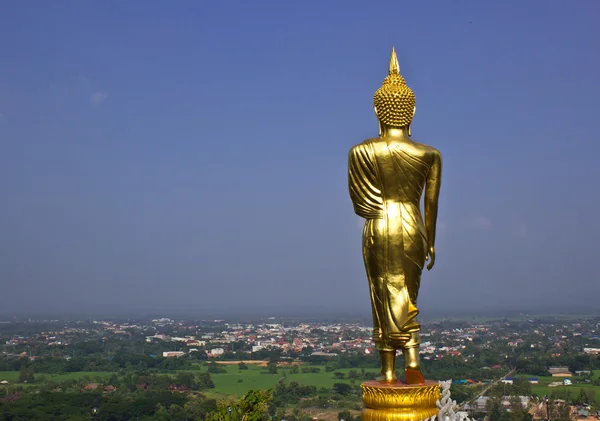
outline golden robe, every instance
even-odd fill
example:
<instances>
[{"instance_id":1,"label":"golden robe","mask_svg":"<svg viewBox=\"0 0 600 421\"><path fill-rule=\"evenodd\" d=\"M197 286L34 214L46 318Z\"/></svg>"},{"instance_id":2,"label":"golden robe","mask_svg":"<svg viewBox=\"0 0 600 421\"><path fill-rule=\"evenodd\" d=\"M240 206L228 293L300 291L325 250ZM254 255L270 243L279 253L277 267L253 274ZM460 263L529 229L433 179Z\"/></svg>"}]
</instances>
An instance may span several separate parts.
<instances>
[{"instance_id":1,"label":"golden robe","mask_svg":"<svg viewBox=\"0 0 600 421\"><path fill-rule=\"evenodd\" d=\"M373 316L373 339L379 351L389 351L403 348L412 337L411 343L418 341L419 324L416 319L418 312L416 305L421 275L428 251L427 236L420 208L420 200L431 165L423 160L418 145L378 138L368 140L352 148L349 154L349 190L356 214L366 219L363 234L363 256L369 284Z\"/></svg>"}]
</instances>

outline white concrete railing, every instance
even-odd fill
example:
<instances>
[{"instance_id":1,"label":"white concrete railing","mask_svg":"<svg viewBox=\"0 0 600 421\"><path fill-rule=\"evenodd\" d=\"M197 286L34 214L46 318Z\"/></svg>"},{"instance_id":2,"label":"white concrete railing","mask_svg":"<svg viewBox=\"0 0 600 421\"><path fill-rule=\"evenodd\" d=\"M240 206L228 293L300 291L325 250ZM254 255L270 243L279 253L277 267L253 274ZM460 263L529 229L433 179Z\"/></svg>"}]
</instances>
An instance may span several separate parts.
<instances>
[{"instance_id":1,"label":"white concrete railing","mask_svg":"<svg viewBox=\"0 0 600 421\"><path fill-rule=\"evenodd\" d=\"M471 421L466 415L458 414L453 410L456 406L456 402L451 400L451 394L450 390L452 382L452 379L447 381L440 381L441 391L441 399L436 402L436 406L437 406L439 410L439 414L422 421Z\"/></svg>"}]
</instances>

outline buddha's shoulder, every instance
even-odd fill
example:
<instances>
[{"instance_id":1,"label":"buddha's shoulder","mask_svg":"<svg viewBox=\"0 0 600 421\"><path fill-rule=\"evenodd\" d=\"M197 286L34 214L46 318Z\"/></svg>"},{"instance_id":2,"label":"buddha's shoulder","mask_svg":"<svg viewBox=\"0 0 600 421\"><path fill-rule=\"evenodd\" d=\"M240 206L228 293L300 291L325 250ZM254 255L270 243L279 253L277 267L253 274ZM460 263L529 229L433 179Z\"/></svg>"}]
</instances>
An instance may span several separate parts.
<instances>
[{"instance_id":1,"label":"buddha's shoulder","mask_svg":"<svg viewBox=\"0 0 600 421\"><path fill-rule=\"evenodd\" d=\"M350 150L350 155L357 154L371 154L373 149L372 148L372 144L378 139L367 139L362 142L353 146Z\"/></svg>"},{"instance_id":2,"label":"buddha's shoulder","mask_svg":"<svg viewBox=\"0 0 600 421\"><path fill-rule=\"evenodd\" d=\"M429 145L415 141L413 141L413 144L415 148L416 149L423 154L428 156L435 157L441 157L441 154L439 150Z\"/></svg>"}]
</instances>

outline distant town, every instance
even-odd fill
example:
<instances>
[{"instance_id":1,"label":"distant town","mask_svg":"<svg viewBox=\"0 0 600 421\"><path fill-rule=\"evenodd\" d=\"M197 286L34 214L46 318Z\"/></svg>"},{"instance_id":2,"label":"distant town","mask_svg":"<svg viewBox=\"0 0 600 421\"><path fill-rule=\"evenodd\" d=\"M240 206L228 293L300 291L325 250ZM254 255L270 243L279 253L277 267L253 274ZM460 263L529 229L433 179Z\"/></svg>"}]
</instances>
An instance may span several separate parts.
<instances>
[{"instance_id":1,"label":"distant town","mask_svg":"<svg viewBox=\"0 0 600 421\"><path fill-rule=\"evenodd\" d=\"M377 377L378 356L370 337L371 327L354 322L316 322L273 317L246 323L224 320L190 321L165 317L148 320L8 320L0 325L0 421L20 414L49 420L47 412L58 411L74 419L89 419L90 404L97 412L98 419L204 419L219 410L226 399L242 399L247 393L268 392L271 416L287 420L342 419L350 421L360 415L360 382ZM494 420L510 415L510 420L575 419L596 419L600 417L596 396L600 386L600 317L544 317L522 316L509 319L438 320L423 324L420 350L425 377L435 380L453 379L452 396L457 402L457 411L463 411L473 418ZM147 402L151 395L154 403L139 406L137 413L126 412L133 401ZM52 395L69 396L71 407L55 403ZM31 405L33 393L36 399L51 399L44 405Z\"/></svg>"},{"instance_id":2,"label":"distant town","mask_svg":"<svg viewBox=\"0 0 600 421\"><path fill-rule=\"evenodd\" d=\"M328 324L293 322L281 322L272 317L268 321L257 323L230 323L224 320L190 322L161 318L145 321L121 321L99 320L80 321L32 320L13 322L0 322L0 334L10 325L10 330L17 331L19 326L26 326L27 334L17 333L5 339L2 351L4 357L27 356L32 360L36 358L35 352L46 347L55 348L54 356L62 351L66 359L73 358L68 346L81 342L138 339L143 335L145 343L154 345L152 350L163 349L159 354L165 357L180 357L197 351L209 358L230 358L237 353L246 356L265 350L280 350L283 354L306 353L310 351L310 355L331 357L348 352L358 352L368 355L374 352L373 344L369 334L372 328L355 323L342 323ZM566 324L550 320L542 321L536 319L518 322L500 321L469 325L465 322L439 321L424 325L421 335L421 352L423 360L440 360L448 356L459 356L467 362L476 356L468 351L480 344L481 349L490 349L498 342L514 349L525 346L533 349L544 349L552 345L557 350L552 355L558 357L562 349L579 341L583 354L600 355L600 324L593 320L579 320ZM33 331L36 327L47 327L53 330Z\"/></svg>"}]
</instances>

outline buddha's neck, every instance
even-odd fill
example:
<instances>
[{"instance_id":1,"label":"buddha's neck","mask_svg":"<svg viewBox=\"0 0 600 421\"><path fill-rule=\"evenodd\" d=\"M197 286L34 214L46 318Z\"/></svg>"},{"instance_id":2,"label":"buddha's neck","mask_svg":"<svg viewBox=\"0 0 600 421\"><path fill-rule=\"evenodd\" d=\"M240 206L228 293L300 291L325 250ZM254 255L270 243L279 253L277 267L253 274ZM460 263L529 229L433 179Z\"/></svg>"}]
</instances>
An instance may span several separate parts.
<instances>
[{"instance_id":1,"label":"buddha's neck","mask_svg":"<svg viewBox=\"0 0 600 421\"><path fill-rule=\"evenodd\" d=\"M407 128L406 128L385 127L382 131L382 135L386 137L402 138L409 139L408 131Z\"/></svg>"}]
</instances>

